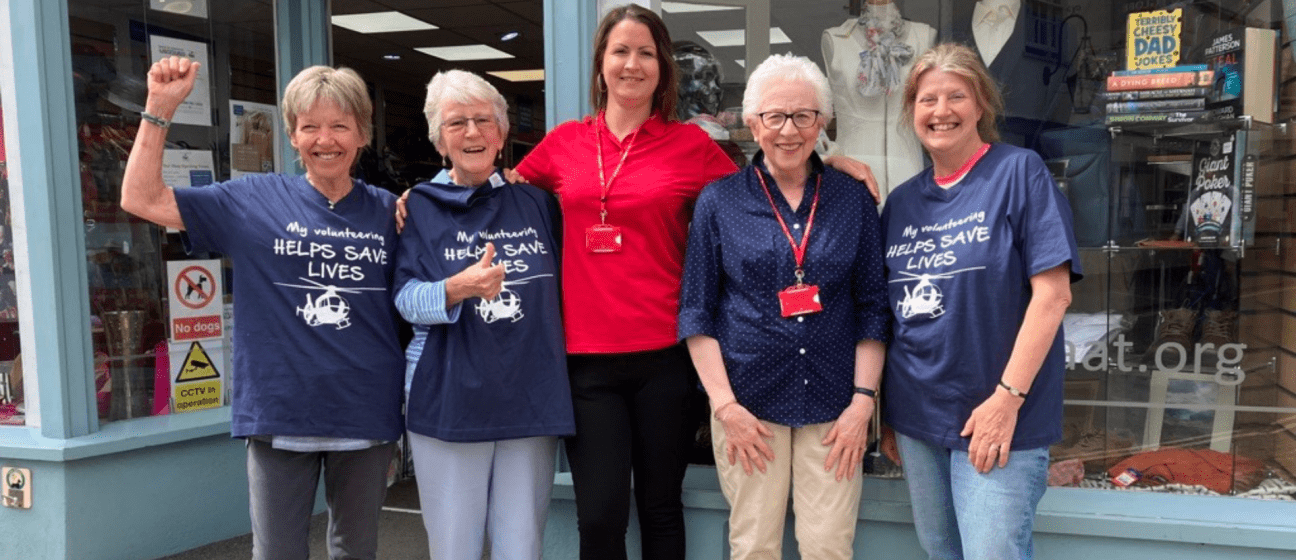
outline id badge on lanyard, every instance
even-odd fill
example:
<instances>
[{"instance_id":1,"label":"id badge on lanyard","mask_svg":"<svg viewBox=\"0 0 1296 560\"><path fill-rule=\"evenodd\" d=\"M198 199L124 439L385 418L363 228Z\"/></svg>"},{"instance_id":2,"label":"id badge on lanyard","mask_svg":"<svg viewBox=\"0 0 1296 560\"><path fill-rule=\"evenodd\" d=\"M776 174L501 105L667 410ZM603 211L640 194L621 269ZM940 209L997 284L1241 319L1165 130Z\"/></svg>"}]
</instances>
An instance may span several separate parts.
<instances>
[{"instance_id":1,"label":"id badge on lanyard","mask_svg":"<svg viewBox=\"0 0 1296 560\"><path fill-rule=\"evenodd\" d=\"M781 290L777 294L781 316L786 318L817 313L823 310L818 286L804 282L804 266L806 250L812 229L820 194L822 174L817 177L815 192L805 231L799 245L795 240L777 208L769 188L765 182L761 171L757 168L756 174L770 203L774 214L792 248L796 265L795 273L796 283Z\"/></svg>"},{"instance_id":2,"label":"id badge on lanyard","mask_svg":"<svg viewBox=\"0 0 1296 560\"><path fill-rule=\"evenodd\" d=\"M600 190L600 223L586 227L586 246L588 251L592 253L620 253L623 247L623 237L621 227L607 223L607 199L610 192L612 183L619 174L634 144L636 138L643 125L641 124L630 137L625 148L622 152L620 161L610 177L605 177L602 146L602 128L605 122L601 114L599 121L595 124Z\"/></svg>"}]
</instances>

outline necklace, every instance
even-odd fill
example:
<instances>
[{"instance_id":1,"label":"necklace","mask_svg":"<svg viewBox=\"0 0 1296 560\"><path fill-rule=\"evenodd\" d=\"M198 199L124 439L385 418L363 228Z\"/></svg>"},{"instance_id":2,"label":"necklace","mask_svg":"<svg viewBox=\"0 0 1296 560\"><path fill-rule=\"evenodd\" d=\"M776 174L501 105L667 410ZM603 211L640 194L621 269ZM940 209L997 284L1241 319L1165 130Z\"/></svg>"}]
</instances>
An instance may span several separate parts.
<instances>
[{"instance_id":1,"label":"necklace","mask_svg":"<svg viewBox=\"0 0 1296 560\"><path fill-rule=\"evenodd\" d=\"M983 143L974 155L970 158L957 170L951 174L943 176L934 176L934 180L937 185L941 187L945 187L951 185L956 182L972 169L972 168L988 151L991 145L987 143Z\"/></svg>"},{"instance_id":2,"label":"necklace","mask_svg":"<svg viewBox=\"0 0 1296 560\"><path fill-rule=\"evenodd\" d=\"M320 195L325 197L329 210L334 210L336 205L349 194L352 189L348 188L345 193L344 193L335 200L316 185L314 181L307 175L305 178L309 185L319 193Z\"/></svg>"}]
</instances>

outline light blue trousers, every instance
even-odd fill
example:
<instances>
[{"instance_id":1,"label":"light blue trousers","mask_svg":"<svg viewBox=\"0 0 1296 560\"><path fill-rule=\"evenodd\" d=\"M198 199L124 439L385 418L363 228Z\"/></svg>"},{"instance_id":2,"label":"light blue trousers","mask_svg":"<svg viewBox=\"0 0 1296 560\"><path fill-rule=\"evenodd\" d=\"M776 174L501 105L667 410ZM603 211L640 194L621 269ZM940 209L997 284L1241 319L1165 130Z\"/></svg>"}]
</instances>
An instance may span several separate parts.
<instances>
[{"instance_id":1,"label":"light blue trousers","mask_svg":"<svg viewBox=\"0 0 1296 560\"><path fill-rule=\"evenodd\" d=\"M969 460L967 452L943 447L897 434L897 441L910 494L916 530L921 545L932 560L1029 560L1033 558L1033 526L1036 508L1047 486L1049 456L1047 447L1012 451L1006 468L995 466L989 473L979 474Z\"/></svg>"},{"instance_id":2,"label":"light blue trousers","mask_svg":"<svg viewBox=\"0 0 1296 560\"><path fill-rule=\"evenodd\" d=\"M485 535L490 534L491 560L539 560L543 551L543 536L551 494L558 437L536 437L477 443L455 443L407 432L413 459L424 523L428 536L430 555L433 560L481 560Z\"/></svg>"}]
</instances>

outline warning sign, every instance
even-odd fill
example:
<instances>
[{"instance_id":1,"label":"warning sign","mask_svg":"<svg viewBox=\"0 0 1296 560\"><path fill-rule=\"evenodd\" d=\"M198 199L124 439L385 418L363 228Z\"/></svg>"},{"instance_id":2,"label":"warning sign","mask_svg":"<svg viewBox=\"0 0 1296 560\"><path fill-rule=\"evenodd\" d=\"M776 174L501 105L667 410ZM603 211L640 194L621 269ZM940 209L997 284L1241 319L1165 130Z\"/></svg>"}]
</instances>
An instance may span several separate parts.
<instances>
[{"instance_id":1,"label":"warning sign","mask_svg":"<svg viewBox=\"0 0 1296 560\"><path fill-rule=\"evenodd\" d=\"M174 342L217 339L223 337L223 323L222 319L223 301L221 284L219 274L220 260L198 260L194 261L172 261L167 263L171 289L169 300L170 322L170 338Z\"/></svg>"},{"instance_id":2,"label":"warning sign","mask_svg":"<svg viewBox=\"0 0 1296 560\"><path fill-rule=\"evenodd\" d=\"M199 343L195 341L191 345L188 353L182 364L180 371L175 379L177 383L219 378L219 374L211 359Z\"/></svg>"},{"instance_id":3,"label":"warning sign","mask_svg":"<svg viewBox=\"0 0 1296 560\"><path fill-rule=\"evenodd\" d=\"M213 342L211 352L199 342L195 341L189 344L186 352L183 344L171 346L171 362L174 374L172 386L172 412L180 413L219 407L223 405L223 393L224 385L218 367L224 368L224 356L216 351L222 345L218 342Z\"/></svg>"},{"instance_id":4,"label":"warning sign","mask_svg":"<svg viewBox=\"0 0 1296 560\"><path fill-rule=\"evenodd\" d=\"M215 280L211 272L202 266L189 266L178 274L175 281L175 293L181 304L193 309L200 309L212 302L215 294Z\"/></svg>"},{"instance_id":5,"label":"warning sign","mask_svg":"<svg viewBox=\"0 0 1296 560\"><path fill-rule=\"evenodd\" d=\"M180 413L219 407L222 406L221 383L218 379L210 382L202 382L178 386L174 395L174 412Z\"/></svg>"}]
</instances>

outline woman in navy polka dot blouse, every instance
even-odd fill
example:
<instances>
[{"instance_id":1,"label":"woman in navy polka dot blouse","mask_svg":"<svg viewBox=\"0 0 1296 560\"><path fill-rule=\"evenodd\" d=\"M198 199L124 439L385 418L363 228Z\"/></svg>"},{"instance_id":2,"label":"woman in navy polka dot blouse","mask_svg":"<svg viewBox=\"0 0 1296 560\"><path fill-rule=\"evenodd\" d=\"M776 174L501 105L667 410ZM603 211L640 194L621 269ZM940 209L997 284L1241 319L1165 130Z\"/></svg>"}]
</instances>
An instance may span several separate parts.
<instances>
[{"instance_id":1,"label":"woman in navy polka dot blouse","mask_svg":"<svg viewBox=\"0 0 1296 560\"><path fill-rule=\"evenodd\" d=\"M805 57L774 55L753 70L744 96L743 115L762 149L746 169L709 184L700 195L690 230L681 298L679 337L685 340L712 407L713 448L722 489L731 506L730 541L734 558L780 556L789 487L793 493L799 551L806 558L851 558L861 487L860 471L883 364L887 324L880 224L875 202L864 185L822 163L813 150L818 134L833 117L831 92L824 74Z\"/></svg>"}]
</instances>

